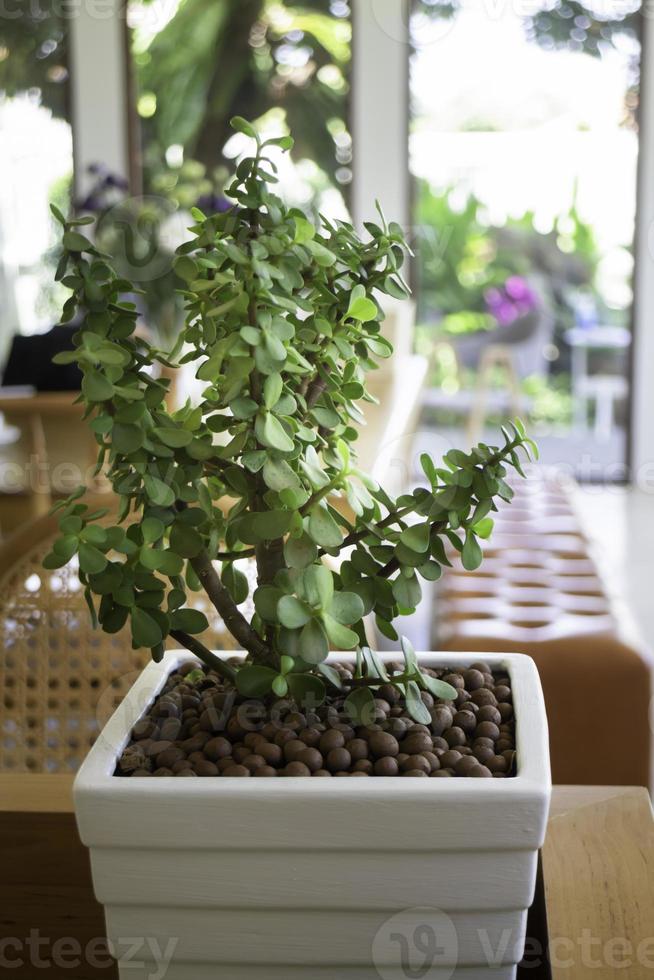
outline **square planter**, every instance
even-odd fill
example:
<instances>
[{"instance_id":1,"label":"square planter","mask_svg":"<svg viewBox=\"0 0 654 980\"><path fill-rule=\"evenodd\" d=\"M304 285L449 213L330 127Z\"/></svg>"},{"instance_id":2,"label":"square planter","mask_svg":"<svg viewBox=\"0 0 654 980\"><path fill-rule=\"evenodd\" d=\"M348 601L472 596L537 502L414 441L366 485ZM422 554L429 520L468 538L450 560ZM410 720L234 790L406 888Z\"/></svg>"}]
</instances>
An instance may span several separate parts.
<instances>
[{"instance_id":1,"label":"square planter","mask_svg":"<svg viewBox=\"0 0 654 980\"><path fill-rule=\"evenodd\" d=\"M523 953L527 912L534 895L538 852L544 838L551 790L546 717L538 673L530 657L514 654L488 654L482 659L511 676L516 722L518 776L506 779L417 779L373 777L366 779L115 778L112 773L132 727L161 689L175 666L190 657L184 652L169 652L161 663L148 666L104 729L78 773L74 793L79 833L90 852L96 897L105 907L108 935L117 956L124 956L120 978L180 980L429 980L510 980ZM423 654L424 666L463 668L481 658L476 654Z\"/></svg>"}]
</instances>

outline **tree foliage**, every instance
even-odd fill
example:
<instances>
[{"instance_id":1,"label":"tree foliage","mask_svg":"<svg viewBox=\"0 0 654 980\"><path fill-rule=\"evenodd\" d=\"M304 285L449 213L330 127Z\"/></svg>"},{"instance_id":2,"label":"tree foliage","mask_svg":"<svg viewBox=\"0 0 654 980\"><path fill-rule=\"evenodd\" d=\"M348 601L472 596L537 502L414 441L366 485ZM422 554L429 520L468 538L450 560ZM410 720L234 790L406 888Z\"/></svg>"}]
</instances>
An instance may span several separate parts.
<instances>
[{"instance_id":1,"label":"tree foliage","mask_svg":"<svg viewBox=\"0 0 654 980\"><path fill-rule=\"evenodd\" d=\"M84 373L81 398L99 447L98 466L105 466L120 505L117 522L107 527L80 499L82 489L62 505L61 536L46 559L47 568L61 566L77 553L87 602L103 629L112 633L130 622L134 647L149 647L157 660L169 635L230 677L234 672L196 640L208 621L187 603L188 591L203 589L250 658L236 680L243 689L281 693L288 687L338 682L325 663L329 650L365 647L364 616L373 615L382 633L395 638L394 619L413 613L421 598L421 581L438 579L452 544L468 569L482 561L478 539L490 533L497 498L511 499L507 468L521 470L518 452L533 447L518 421L505 431L501 448L479 445L469 453L451 449L440 466L423 455L424 485L395 499L378 486L358 466L355 447L362 402L370 401L365 375L392 352L381 332L380 294L404 297L407 291L401 272L406 250L401 228L393 222L368 223L364 241L347 222L312 224L300 210L288 209L274 192L274 168L250 123L236 118L235 127L256 141L256 153L240 163L228 192L235 205L228 212L206 215L194 208L190 240L179 248L175 264L186 306L186 325L173 351L164 352L134 337L136 309L121 296L134 291L80 230L85 219L65 220L59 278L73 292L64 309L64 319L82 315L75 350L56 356L60 363L75 359ZM149 371L154 362L169 367L191 362L205 387L200 402L169 412L165 402L167 384ZM238 561L255 559L258 578L251 619L240 609L250 589ZM269 141L290 150L290 137ZM337 572L327 560L343 558ZM346 499L351 518L337 505Z\"/></svg>"}]
</instances>

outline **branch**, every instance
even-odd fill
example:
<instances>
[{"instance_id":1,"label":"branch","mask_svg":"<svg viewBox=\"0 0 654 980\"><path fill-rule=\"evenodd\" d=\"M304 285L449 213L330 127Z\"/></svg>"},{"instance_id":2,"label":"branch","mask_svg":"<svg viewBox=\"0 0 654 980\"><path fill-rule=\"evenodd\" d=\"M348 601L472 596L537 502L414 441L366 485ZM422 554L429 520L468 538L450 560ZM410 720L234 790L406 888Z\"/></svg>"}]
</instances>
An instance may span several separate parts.
<instances>
[{"instance_id":1,"label":"branch","mask_svg":"<svg viewBox=\"0 0 654 980\"><path fill-rule=\"evenodd\" d=\"M214 654L198 640L182 630L171 630L170 635L173 638L192 653L208 668L213 670L226 680L234 682L236 674L232 667Z\"/></svg>"},{"instance_id":2,"label":"branch","mask_svg":"<svg viewBox=\"0 0 654 980\"><path fill-rule=\"evenodd\" d=\"M268 661L271 655L271 650L249 623L240 611L229 593L223 584L206 551L202 551L199 555L190 560L193 568L210 600L219 613L232 636L250 653L261 660Z\"/></svg>"}]
</instances>

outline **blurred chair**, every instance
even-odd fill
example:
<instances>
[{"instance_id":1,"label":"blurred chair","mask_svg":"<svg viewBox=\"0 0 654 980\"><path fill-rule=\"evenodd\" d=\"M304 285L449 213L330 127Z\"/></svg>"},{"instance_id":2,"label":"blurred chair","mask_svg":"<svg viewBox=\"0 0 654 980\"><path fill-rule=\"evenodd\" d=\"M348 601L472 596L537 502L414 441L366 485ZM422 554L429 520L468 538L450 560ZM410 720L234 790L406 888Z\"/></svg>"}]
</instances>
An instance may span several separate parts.
<instances>
[{"instance_id":1,"label":"blurred chair","mask_svg":"<svg viewBox=\"0 0 654 980\"><path fill-rule=\"evenodd\" d=\"M74 561L60 570L44 570L41 563L57 534L57 517L45 516L22 528L0 545L0 630L4 639L0 660L0 696L3 702L0 749L0 771L11 773L26 772L39 773L75 772L106 721L150 658L148 650L132 650L129 628L112 635L93 629ZM234 650L235 643L203 596L192 595L192 604L206 613L212 626L202 641L216 649Z\"/></svg>"},{"instance_id":2,"label":"blurred chair","mask_svg":"<svg viewBox=\"0 0 654 980\"><path fill-rule=\"evenodd\" d=\"M102 491L102 482L92 483L91 476L95 464L98 448L93 433L83 419L84 405L74 403L80 392L75 391L20 394L9 393L8 389L0 389L0 413L4 414L5 425L16 429L16 439L0 449L0 526L4 529L48 512L55 497L67 495L81 483L88 483L98 492Z\"/></svg>"},{"instance_id":3,"label":"blurred chair","mask_svg":"<svg viewBox=\"0 0 654 980\"><path fill-rule=\"evenodd\" d=\"M359 438L355 446L360 466L391 493L398 494L405 490L411 479L411 458L414 434L418 424L423 390L427 376L428 362L424 356L413 354L413 331L415 311L413 302L393 300L385 297L384 304L386 316L382 326L382 335L393 344L394 352L390 358L381 361L378 369L369 373L366 380L366 389L378 400L378 404L361 403L366 422L359 430Z\"/></svg>"}]
</instances>

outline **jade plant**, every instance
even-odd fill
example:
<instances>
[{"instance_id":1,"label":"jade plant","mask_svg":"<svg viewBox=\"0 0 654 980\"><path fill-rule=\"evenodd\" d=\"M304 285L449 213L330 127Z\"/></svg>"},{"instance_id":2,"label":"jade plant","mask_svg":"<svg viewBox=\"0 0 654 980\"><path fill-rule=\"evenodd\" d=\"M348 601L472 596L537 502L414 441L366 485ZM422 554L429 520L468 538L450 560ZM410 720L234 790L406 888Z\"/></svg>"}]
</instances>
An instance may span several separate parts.
<instances>
[{"instance_id":1,"label":"jade plant","mask_svg":"<svg viewBox=\"0 0 654 980\"><path fill-rule=\"evenodd\" d=\"M73 351L56 355L59 363L77 362L83 373L80 398L99 447L97 467L106 471L118 502L117 514L91 510L82 500L83 486L60 504L60 534L45 562L47 568L61 567L77 553L81 583L93 619L110 634L129 624L133 646L149 648L158 661L169 637L248 696L322 700L345 685L351 705L371 699L373 687L390 682L384 664L366 644L364 617L373 617L381 633L396 640L395 618L412 614L421 599L421 580L437 581L454 547L466 569L475 569L483 559L479 539L490 535L497 498L509 500L513 494L505 479L509 467L524 475L518 453L536 449L517 420L504 430L500 448L480 444L470 452L450 450L439 465L422 455L423 485L394 498L383 490L357 465L356 442L365 403L375 401L366 389L366 375L393 352L382 332L382 295L404 298L409 290L400 272L408 250L398 223L366 223L365 239L348 222L322 219L318 226L274 195L275 165L265 154L270 147L290 149L290 136L262 141L249 123L239 117L233 127L253 140L256 152L239 163L229 191L231 210L207 215L193 208L189 241L178 249L174 265L186 310L185 325L172 351L163 351L135 335L137 309L126 297L138 292L79 229L94 219L68 219L53 209L63 228L63 253L56 276L71 291L62 318L82 317ZM206 647L198 637L209 627L205 615L193 607L188 594L202 589L247 657L237 667ZM445 698L457 693L422 670L406 641L404 669L391 676L417 719L424 713L420 689ZM191 363L204 387L200 399L172 410L167 402L169 380L152 366L172 370ZM355 675L347 682L327 661L329 650L357 650ZM257 585L251 597L243 560L256 562Z\"/></svg>"}]
</instances>

